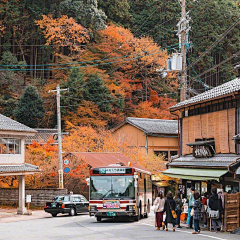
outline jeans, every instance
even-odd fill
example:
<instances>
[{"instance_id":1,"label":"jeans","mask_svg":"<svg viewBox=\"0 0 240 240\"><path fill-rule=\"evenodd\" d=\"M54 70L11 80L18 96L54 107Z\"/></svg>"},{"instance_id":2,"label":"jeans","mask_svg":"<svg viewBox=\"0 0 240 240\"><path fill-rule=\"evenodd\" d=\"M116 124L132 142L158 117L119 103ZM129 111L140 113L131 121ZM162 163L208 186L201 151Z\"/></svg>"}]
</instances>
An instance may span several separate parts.
<instances>
[{"instance_id":1,"label":"jeans","mask_svg":"<svg viewBox=\"0 0 240 240\"><path fill-rule=\"evenodd\" d=\"M194 224L195 232L196 232L200 231L199 220L194 220Z\"/></svg>"},{"instance_id":2,"label":"jeans","mask_svg":"<svg viewBox=\"0 0 240 240\"><path fill-rule=\"evenodd\" d=\"M176 213L177 214L176 225L180 226L180 218L182 210L181 212L181 210L177 210Z\"/></svg>"},{"instance_id":3,"label":"jeans","mask_svg":"<svg viewBox=\"0 0 240 240\"><path fill-rule=\"evenodd\" d=\"M217 225L220 226L221 226L221 220L217 219L212 219L212 224L215 232L217 232Z\"/></svg>"},{"instance_id":4,"label":"jeans","mask_svg":"<svg viewBox=\"0 0 240 240\"><path fill-rule=\"evenodd\" d=\"M188 207L188 214L187 221L187 225L191 227L190 224L191 217L192 219L194 218L192 217L191 214L192 207ZM193 220L193 224L194 224L194 220Z\"/></svg>"}]
</instances>

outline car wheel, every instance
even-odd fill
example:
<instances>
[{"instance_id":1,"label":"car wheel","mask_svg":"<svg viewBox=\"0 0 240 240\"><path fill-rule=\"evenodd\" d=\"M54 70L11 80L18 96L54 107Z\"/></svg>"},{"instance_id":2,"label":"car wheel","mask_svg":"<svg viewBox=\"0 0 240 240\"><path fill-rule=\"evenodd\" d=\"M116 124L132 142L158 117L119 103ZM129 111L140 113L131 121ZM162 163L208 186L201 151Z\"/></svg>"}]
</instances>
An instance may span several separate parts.
<instances>
[{"instance_id":1,"label":"car wheel","mask_svg":"<svg viewBox=\"0 0 240 240\"><path fill-rule=\"evenodd\" d=\"M97 217L97 222L101 222L101 217Z\"/></svg>"},{"instance_id":2,"label":"car wheel","mask_svg":"<svg viewBox=\"0 0 240 240\"><path fill-rule=\"evenodd\" d=\"M72 216L74 216L76 211L74 210L76 209L72 208L71 207L69 215Z\"/></svg>"},{"instance_id":3,"label":"car wheel","mask_svg":"<svg viewBox=\"0 0 240 240\"><path fill-rule=\"evenodd\" d=\"M52 215L51 213L52 217L56 217L57 215L57 213L52 213Z\"/></svg>"}]
</instances>

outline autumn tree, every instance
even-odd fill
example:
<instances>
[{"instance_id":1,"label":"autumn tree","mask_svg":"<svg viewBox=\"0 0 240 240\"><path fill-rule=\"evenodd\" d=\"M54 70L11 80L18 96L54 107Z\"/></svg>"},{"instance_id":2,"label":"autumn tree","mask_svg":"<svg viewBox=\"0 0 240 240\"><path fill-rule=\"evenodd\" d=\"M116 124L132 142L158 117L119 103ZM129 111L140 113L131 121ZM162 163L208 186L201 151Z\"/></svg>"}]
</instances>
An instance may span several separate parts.
<instances>
[{"instance_id":1,"label":"autumn tree","mask_svg":"<svg viewBox=\"0 0 240 240\"><path fill-rule=\"evenodd\" d=\"M71 52L80 51L81 51L82 47L81 44L86 43L88 42L90 38L89 35L89 31L85 28L79 24L71 17L67 17L69 16L63 15L59 18L54 18L51 14L47 16L43 14L43 19L41 20L36 21L36 23L43 31L44 36L46 40L46 45L50 45L51 44L55 45L57 53L58 51L59 53L60 47L67 47L69 48Z\"/></svg>"},{"instance_id":2,"label":"autumn tree","mask_svg":"<svg viewBox=\"0 0 240 240\"><path fill-rule=\"evenodd\" d=\"M20 98L17 107L14 112L14 117L15 115L16 120L30 127L35 128L39 126L44 115L43 101L42 100L35 86L30 85L25 88L25 89Z\"/></svg>"}]
</instances>

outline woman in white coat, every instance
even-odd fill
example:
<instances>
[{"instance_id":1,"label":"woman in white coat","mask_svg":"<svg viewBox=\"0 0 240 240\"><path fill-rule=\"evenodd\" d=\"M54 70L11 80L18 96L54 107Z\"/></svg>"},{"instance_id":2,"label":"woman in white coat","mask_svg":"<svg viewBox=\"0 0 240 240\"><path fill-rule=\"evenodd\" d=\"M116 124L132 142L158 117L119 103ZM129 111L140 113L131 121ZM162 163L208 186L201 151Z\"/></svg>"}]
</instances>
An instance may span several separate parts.
<instances>
[{"instance_id":1,"label":"woman in white coat","mask_svg":"<svg viewBox=\"0 0 240 240\"><path fill-rule=\"evenodd\" d=\"M164 210L165 198L164 200L163 195L161 191L160 193L159 191L158 196L155 200L153 205L154 205L155 218L155 222L156 230L160 230L160 229L162 226L164 231L165 227L163 220L163 216Z\"/></svg>"}]
</instances>

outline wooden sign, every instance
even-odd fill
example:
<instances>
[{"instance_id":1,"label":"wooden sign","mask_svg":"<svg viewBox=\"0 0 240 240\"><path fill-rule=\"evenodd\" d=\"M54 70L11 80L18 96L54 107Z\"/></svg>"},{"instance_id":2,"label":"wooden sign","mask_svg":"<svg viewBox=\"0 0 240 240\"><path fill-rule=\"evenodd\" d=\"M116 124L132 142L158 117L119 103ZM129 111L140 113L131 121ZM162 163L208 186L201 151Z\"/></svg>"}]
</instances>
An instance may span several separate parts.
<instances>
[{"instance_id":1,"label":"wooden sign","mask_svg":"<svg viewBox=\"0 0 240 240\"><path fill-rule=\"evenodd\" d=\"M211 148L211 146L205 145L195 145L193 148L193 156L197 158L203 158L212 157L213 155L213 151L209 148Z\"/></svg>"}]
</instances>

